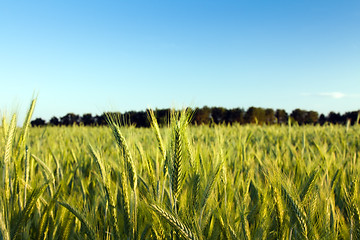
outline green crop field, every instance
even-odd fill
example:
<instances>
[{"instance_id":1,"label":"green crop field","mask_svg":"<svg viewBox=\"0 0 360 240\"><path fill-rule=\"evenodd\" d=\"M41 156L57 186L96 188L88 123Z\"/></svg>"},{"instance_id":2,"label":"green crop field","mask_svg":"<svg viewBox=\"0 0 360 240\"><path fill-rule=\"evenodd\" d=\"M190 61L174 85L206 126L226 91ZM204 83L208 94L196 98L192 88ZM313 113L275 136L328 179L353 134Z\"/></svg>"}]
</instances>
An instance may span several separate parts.
<instances>
[{"instance_id":1,"label":"green crop field","mask_svg":"<svg viewBox=\"0 0 360 240\"><path fill-rule=\"evenodd\" d=\"M149 117L153 128L146 129L120 126L116 118L109 116L109 127L60 127L30 128L29 123L35 104L34 100L22 128L16 127L16 115L11 119L3 118L0 134L1 143L0 180L0 239L205 239L360 239L359 184L360 126L321 126L267 126L245 125L189 126L188 122L191 113L172 114L168 127L159 128L152 112Z\"/></svg>"}]
</instances>

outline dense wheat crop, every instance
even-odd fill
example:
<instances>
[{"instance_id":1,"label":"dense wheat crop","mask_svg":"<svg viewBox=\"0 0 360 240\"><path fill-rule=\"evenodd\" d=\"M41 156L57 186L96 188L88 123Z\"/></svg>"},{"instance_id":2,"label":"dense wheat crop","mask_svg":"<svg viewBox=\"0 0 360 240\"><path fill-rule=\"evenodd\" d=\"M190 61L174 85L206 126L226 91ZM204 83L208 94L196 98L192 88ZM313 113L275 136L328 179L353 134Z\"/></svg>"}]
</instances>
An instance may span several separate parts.
<instances>
[{"instance_id":1,"label":"dense wheat crop","mask_svg":"<svg viewBox=\"0 0 360 240\"><path fill-rule=\"evenodd\" d=\"M253 125L239 126L188 126L189 113L173 114L169 127L159 128L153 113L148 114L152 124L151 130L120 126L111 116L109 127L61 127L29 128L29 120L34 106L33 102L28 117L21 129L15 126L15 117L10 121L3 119L1 131L0 225L1 239L360 239L359 186L357 176L359 176L360 126L257 126Z\"/></svg>"}]
</instances>

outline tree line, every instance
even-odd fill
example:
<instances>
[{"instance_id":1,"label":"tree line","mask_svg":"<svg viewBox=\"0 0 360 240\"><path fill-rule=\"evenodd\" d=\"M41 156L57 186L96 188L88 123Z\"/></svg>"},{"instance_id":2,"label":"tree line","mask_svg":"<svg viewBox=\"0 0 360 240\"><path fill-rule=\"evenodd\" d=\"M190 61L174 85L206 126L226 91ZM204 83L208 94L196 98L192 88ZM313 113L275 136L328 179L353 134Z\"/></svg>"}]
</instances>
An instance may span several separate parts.
<instances>
[{"instance_id":1,"label":"tree line","mask_svg":"<svg viewBox=\"0 0 360 240\"><path fill-rule=\"evenodd\" d=\"M207 125L216 124L254 124L265 125L294 123L296 122L300 125L313 124L318 124L323 125L327 123L336 124L345 124L349 123L352 125L359 122L360 111L347 112L343 114L331 112L326 116L323 114L319 114L315 111L309 111L297 108L289 114L283 109L276 109L256 107L250 107L246 110L239 108L228 109L221 107L209 107L205 106L201 108L190 109L193 113L191 123L199 125L203 124ZM135 125L137 127L150 127L147 111L129 111L124 113L116 112L107 112L100 115L92 116L92 114L88 113L81 116L73 113L69 113L64 116L59 118L54 116L47 122L41 118L37 118L31 122L31 126L70 126L74 125L95 126L100 126L107 125L106 117L108 114L115 115L125 124ZM156 109L154 112L160 126L167 125L169 118L171 109Z\"/></svg>"}]
</instances>

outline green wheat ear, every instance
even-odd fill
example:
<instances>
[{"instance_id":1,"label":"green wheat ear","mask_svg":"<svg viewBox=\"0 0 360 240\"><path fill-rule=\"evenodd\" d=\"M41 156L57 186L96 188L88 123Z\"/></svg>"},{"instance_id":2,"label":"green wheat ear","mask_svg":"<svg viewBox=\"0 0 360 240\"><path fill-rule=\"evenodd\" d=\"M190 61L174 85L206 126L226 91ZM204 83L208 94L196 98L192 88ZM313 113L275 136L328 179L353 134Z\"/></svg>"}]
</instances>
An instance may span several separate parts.
<instances>
[{"instance_id":1,"label":"green wheat ear","mask_svg":"<svg viewBox=\"0 0 360 240\"><path fill-rule=\"evenodd\" d=\"M276 231L275 233L278 239L282 238L283 232L284 212L284 208L282 202L280 194L277 188L276 187L272 187L273 199L275 206L274 205L275 215L276 227Z\"/></svg>"},{"instance_id":2,"label":"green wheat ear","mask_svg":"<svg viewBox=\"0 0 360 240\"><path fill-rule=\"evenodd\" d=\"M137 181L137 176L135 168L135 166L131 153L126 141L120 130L119 124L116 121L115 116L113 116L107 115L107 120L110 127L112 131L117 143L119 147L122 151L125 163L125 167L127 171L127 177L129 178L130 184L130 185L133 190L136 189Z\"/></svg>"},{"instance_id":3,"label":"green wheat ear","mask_svg":"<svg viewBox=\"0 0 360 240\"><path fill-rule=\"evenodd\" d=\"M119 233L118 222L117 216L115 199L113 195L113 193L110 188L110 184L111 184L109 175L107 174L105 165L100 155L97 151L95 151L91 145L89 145L89 149L90 153L96 162L99 168L101 177L102 177L102 183L104 187L106 195L107 200L110 207L111 216L114 224L113 225L115 229L115 234L118 238L119 237Z\"/></svg>"},{"instance_id":4,"label":"green wheat ear","mask_svg":"<svg viewBox=\"0 0 360 240\"><path fill-rule=\"evenodd\" d=\"M15 134L16 124L16 115L14 114L11 120L9 127L8 126L7 138L5 142L4 161L3 159L4 175L4 183L3 187L5 191L5 195L7 200L9 200L10 196L10 187L9 185L10 181L9 168L10 168L9 163L12 155L13 149L13 143Z\"/></svg>"},{"instance_id":5,"label":"green wheat ear","mask_svg":"<svg viewBox=\"0 0 360 240\"><path fill-rule=\"evenodd\" d=\"M30 216L34 207L36 203L47 187L49 183L44 183L41 187L34 189L32 193L27 201L24 209L20 212L12 229L10 235L11 235L11 239L15 239L18 237L19 233L23 231L23 227L26 225L30 218Z\"/></svg>"},{"instance_id":6,"label":"green wheat ear","mask_svg":"<svg viewBox=\"0 0 360 240\"><path fill-rule=\"evenodd\" d=\"M300 194L300 201L303 202L308 196L311 192L315 184L315 181L318 175L319 171L316 169L312 171L309 177Z\"/></svg>"},{"instance_id":7,"label":"green wheat ear","mask_svg":"<svg viewBox=\"0 0 360 240\"><path fill-rule=\"evenodd\" d=\"M41 217L38 231L38 235L37 239L40 240L44 239L44 237L49 228L49 218L54 215L54 211L53 210L60 195L63 186L64 185L60 184L57 189L56 192L47 206L46 206L44 211L43 212Z\"/></svg>"},{"instance_id":8,"label":"green wheat ear","mask_svg":"<svg viewBox=\"0 0 360 240\"><path fill-rule=\"evenodd\" d=\"M169 213L158 206L154 204L151 204L150 206L153 210L158 215L174 228L177 233L178 233L186 239L193 240L193 239L197 239L190 229L185 225L176 217L170 213Z\"/></svg>"},{"instance_id":9,"label":"green wheat ear","mask_svg":"<svg viewBox=\"0 0 360 240\"><path fill-rule=\"evenodd\" d=\"M199 207L199 203L200 185L200 174L195 172L191 178L192 188L191 197L192 195L192 203L193 211L198 211Z\"/></svg>"},{"instance_id":10,"label":"green wheat ear","mask_svg":"<svg viewBox=\"0 0 360 240\"><path fill-rule=\"evenodd\" d=\"M123 217L124 225L124 229L128 236L132 236L131 235L133 232L132 226L132 222L130 208L130 202L128 194L128 187L125 174L123 173L121 173L120 180L120 185L119 183L120 191L118 192L117 199L118 197L118 202L121 202L122 209L121 207Z\"/></svg>"},{"instance_id":11,"label":"green wheat ear","mask_svg":"<svg viewBox=\"0 0 360 240\"><path fill-rule=\"evenodd\" d=\"M30 123L31 118L35 108L36 103L36 99L33 99L31 102L30 106L24 121L20 134L17 146L20 148L22 148L26 141L27 136Z\"/></svg>"},{"instance_id":12,"label":"green wheat ear","mask_svg":"<svg viewBox=\"0 0 360 240\"><path fill-rule=\"evenodd\" d=\"M300 233L302 237L307 238L308 230L308 228L306 220L306 215L299 203L293 198L283 185L281 188L283 195L284 200L287 204L291 217L293 220L293 224L297 225L299 229L299 233Z\"/></svg>"},{"instance_id":13,"label":"green wheat ear","mask_svg":"<svg viewBox=\"0 0 360 240\"><path fill-rule=\"evenodd\" d=\"M95 231L92 229L89 223L86 219L84 215L82 214L76 209L69 204L65 202L61 201L58 201L59 204L64 207L69 211L78 219L79 219L82 224L83 224L85 232L89 238L89 239L94 240L96 239Z\"/></svg>"},{"instance_id":14,"label":"green wheat ear","mask_svg":"<svg viewBox=\"0 0 360 240\"><path fill-rule=\"evenodd\" d=\"M4 114L2 117L2 128L4 141L6 141L7 137L8 129L9 127L7 122L6 117Z\"/></svg>"},{"instance_id":15,"label":"green wheat ear","mask_svg":"<svg viewBox=\"0 0 360 240\"><path fill-rule=\"evenodd\" d=\"M170 176L171 176L172 191L175 197L176 200L180 192L182 179L182 157L183 159L182 152L182 136L180 127L179 123L174 126L173 135L173 141L174 141L172 164L171 172Z\"/></svg>"},{"instance_id":16,"label":"green wheat ear","mask_svg":"<svg viewBox=\"0 0 360 240\"><path fill-rule=\"evenodd\" d=\"M154 129L156 137L163 160L164 159L166 158L166 152L164 147L163 140L161 136L159 126L156 118L152 109L149 109L148 112L148 117L152 128Z\"/></svg>"},{"instance_id":17,"label":"green wheat ear","mask_svg":"<svg viewBox=\"0 0 360 240\"><path fill-rule=\"evenodd\" d=\"M202 195L202 198L200 204L200 208L203 209L205 208L205 204L206 205L212 191L215 184L217 178L220 174L220 171L223 163L220 163L216 168L214 172L211 175L208 180L204 191Z\"/></svg>"},{"instance_id":18,"label":"green wheat ear","mask_svg":"<svg viewBox=\"0 0 360 240\"><path fill-rule=\"evenodd\" d=\"M7 127L8 130L6 135L7 137L5 143L5 148L4 159L4 163L8 163L10 160L12 153L13 142L15 134L16 124L16 115L15 113L12 117L9 127Z\"/></svg>"}]
</instances>

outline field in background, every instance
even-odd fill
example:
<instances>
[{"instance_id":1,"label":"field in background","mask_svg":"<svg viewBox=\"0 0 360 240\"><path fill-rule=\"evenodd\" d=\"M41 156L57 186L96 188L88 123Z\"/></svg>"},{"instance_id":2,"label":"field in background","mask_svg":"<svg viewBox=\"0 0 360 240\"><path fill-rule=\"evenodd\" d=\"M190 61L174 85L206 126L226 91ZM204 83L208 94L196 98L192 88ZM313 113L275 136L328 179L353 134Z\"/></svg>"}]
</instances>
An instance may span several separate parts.
<instances>
[{"instance_id":1,"label":"field in background","mask_svg":"<svg viewBox=\"0 0 360 240\"><path fill-rule=\"evenodd\" d=\"M188 126L188 113L174 114L168 128L159 128L152 114L152 129L142 129L131 127L121 127L110 116L110 127L61 127L29 128L29 121L33 107L32 105L23 128L17 129L14 121L3 121L1 132L0 227L2 239L248 239L360 239L359 182L360 126L257 126L253 125L217 126Z\"/></svg>"}]
</instances>

